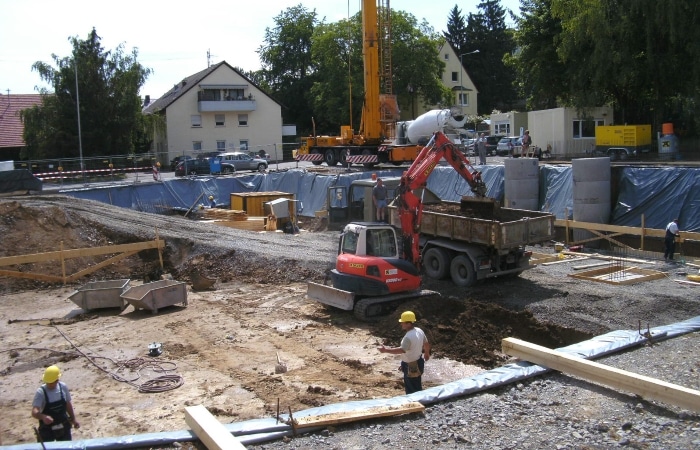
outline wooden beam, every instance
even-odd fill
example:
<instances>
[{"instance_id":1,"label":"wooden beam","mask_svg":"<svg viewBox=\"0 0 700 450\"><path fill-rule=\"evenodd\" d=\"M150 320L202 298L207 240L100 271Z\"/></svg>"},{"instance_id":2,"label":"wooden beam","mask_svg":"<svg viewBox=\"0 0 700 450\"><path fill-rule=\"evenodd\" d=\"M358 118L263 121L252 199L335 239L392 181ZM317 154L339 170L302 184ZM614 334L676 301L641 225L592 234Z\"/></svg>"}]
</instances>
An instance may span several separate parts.
<instances>
[{"instance_id":1,"label":"wooden beam","mask_svg":"<svg viewBox=\"0 0 700 450\"><path fill-rule=\"evenodd\" d=\"M649 377L614 368L573 356L514 338L507 338L502 340L502 346L503 352L529 362L583 378L587 380L621 390L628 391L646 398L660 401L693 411L700 412L700 391L687 388Z\"/></svg>"},{"instance_id":2,"label":"wooden beam","mask_svg":"<svg viewBox=\"0 0 700 450\"><path fill-rule=\"evenodd\" d=\"M665 237L665 229L657 229L634 227L623 226L595 223L586 222L563 219L556 219L554 223L555 227L565 227L567 231L567 238L569 229L582 229L591 231L596 230L600 231L640 236L658 237L662 238ZM700 232L686 232L681 230L680 235L680 241L689 240L700 240Z\"/></svg>"},{"instance_id":3,"label":"wooden beam","mask_svg":"<svg viewBox=\"0 0 700 450\"><path fill-rule=\"evenodd\" d=\"M420 402L410 402L395 406L381 406L352 411L333 413L314 416L310 416L294 419L295 427L298 428L334 425L343 423L380 417L392 416L418 412L423 412L425 408Z\"/></svg>"},{"instance_id":4,"label":"wooden beam","mask_svg":"<svg viewBox=\"0 0 700 450\"><path fill-rule=\"evenodd\" d=\"M207 449L211 450L246 449L203 405L198 405L191 407L185 407L185 418L186 422L202 443L204 443Z\"/></svg>"},{"instance_id":5,"label":"wooden beam","mask_svg":"<svg viewBox=\"0 0 700 450\"><path fill-rule=\"evenodd\" d=\"M29 254L16 256L0 257L0 267L13 265L33 263L74 258L126 252L135 251L140 251L150 249L160 249L164 247L164 242L161 238L156 240L126 244L76 249L62 250L50 252Z\"/></svg>"},{"instance_id":6,"label":"wooden beam","mask_svg":"<svg viewBox=\"0 0 700 450\"><path fill-rule=\"evenodd\" d=\"M95 265L82 270L71 275L65 278L67 282L75 281L83 276L96 271L102 268L112 264L133 255L138 253L138 251L130 251L112 257Z\"/></svg>"}]
</instances>

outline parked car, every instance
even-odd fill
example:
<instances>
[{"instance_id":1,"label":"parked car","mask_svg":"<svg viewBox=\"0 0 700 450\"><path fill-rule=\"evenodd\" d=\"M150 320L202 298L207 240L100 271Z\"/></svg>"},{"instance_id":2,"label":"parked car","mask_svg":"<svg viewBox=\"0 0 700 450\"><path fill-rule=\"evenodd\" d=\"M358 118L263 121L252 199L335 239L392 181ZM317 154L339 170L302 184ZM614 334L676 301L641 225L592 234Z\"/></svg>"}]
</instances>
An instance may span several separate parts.
<instances>
[{"instance_id":1,"label":"parked car","mask_svg":"<svg viewBox=\"0 0 700 450\"><path fill-rule=\"evenodd\" d=\"M185 160L189 160L194 159L192 156L186 155L181 155L173 158L170 162L170 166L171 170L175 170L175 169L179 163Z\"/></svg>"},{"instance_id":2,"label":"parked car","mask_svg":"<svg viewBox=\"0 0 700 450\"><path fill-rule=\"evenodd\" d=\"M504 137L499 141L497 149L497 155L502 156L511 156L516 158L521 156L522 138L513 136L511 137ZM549 151L543 153L541 148L534 145L530 147L530 152L537 158L541 160L551 158L551 155Z\"/></svg>"},{"instance_id":3,"label":"parked car","mask_svg":"<svg viewBox=\"0 0 700 450\"><path fill-rule=\"evenodd\" d=\"M176 166L175 171L175 176L199 175L204 174L211 174L210 158L193 158L191 159L186 159L182 161Z\"/></svg>"},{"instance_id":4,"label":"parked car","mask_svg":"<svg viewBox=\"0 0 700 450\"><path fill-rule=\"evenodd\" d=\"M504 137L499 140L496 149L496 154L499 156L520 156L520 149L522 145L522 141L520 137L514 136L509 137Z\"/></svg>"},{"instance_id":5,"label":"parked car","mask_svg":"<svg viewBox=\"0 0 700 450\"><path fill-rule=\"evenodd\" d=\"M222 172L227 173L243 170L260 171L265 171L268 167L268 162L265 160L258 157L253 157L247 153L239 152L226 152L228 153L223 153L218 156L221 160Z\"/></svg>"},{"instance_id":6,"label":"parked car","mask_svg":"<svg viewBox=\"0 0 700 450\"><path fill-rule=\"evenodd\" d=\"M502 136L487 136L486 149L487 155L491 155L493 156L497 154L497 151L496 151L498 143Z\"/></svg>"}]
</instances>

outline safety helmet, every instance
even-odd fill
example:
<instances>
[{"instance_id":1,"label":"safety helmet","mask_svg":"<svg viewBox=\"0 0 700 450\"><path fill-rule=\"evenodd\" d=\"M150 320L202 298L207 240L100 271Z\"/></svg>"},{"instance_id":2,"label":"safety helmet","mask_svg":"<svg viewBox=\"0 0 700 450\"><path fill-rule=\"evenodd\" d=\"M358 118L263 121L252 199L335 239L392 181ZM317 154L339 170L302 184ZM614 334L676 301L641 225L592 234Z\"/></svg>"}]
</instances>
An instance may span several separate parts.
<instances>
[{"instance_id":1,"label":"safety helmet","mask_svg":"<svg viewBox=\"0 0 700 450\"><path fill-rule=\"evenodd\" d=\"M414 313L411 311L406 311L401 314L401 316L399 320L400 323L411 322L416 322L416 318Z\"/></svg>"},{"instance_id":2,"label":"safety helmet","mask_svg":"<svg viewBox=\"0 0 700 450\"><path fill-rule=\"evenodd\" d=\"M61 374L60 370L57 366L53 365L46 368L42 379L44 383L51 383L56 382L60 378Z\"/></svg>"},{"instance_id":3,"label":"safety helmet","mask_svg":"<svg viewBox=\"0 0 700 450\"><path fill-rule=\"evenodd\" d=\"M213 200L214 198L211 194L209 197L209 200Z\"/></svg>"}]
</instances>

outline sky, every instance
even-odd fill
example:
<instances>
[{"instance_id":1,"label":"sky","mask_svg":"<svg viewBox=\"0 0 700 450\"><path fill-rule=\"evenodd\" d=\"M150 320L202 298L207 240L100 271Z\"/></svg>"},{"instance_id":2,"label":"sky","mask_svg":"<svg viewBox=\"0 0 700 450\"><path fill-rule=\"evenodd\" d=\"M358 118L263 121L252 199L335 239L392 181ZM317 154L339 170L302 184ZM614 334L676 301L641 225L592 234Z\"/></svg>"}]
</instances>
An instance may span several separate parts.
<instances>
[{"instance_id":1,"label":"sky","mask_svg":"<svg viewBox=\"0 0 700 450\"><path fill-rule=\"evenodd\" d=\"M330 23L352 16L360 10L361 0L261 0L249 3L229 0L202 0L191 2L176 2L160 0L124 0L117 2L74 0L0 0L0 95L37 93L36 87L50 88L31 67L37 60L53 65L52 54L62 57L70 56L72 49L68 38L76 37L84 41L94 27L105 50L112 50L122 44L126 54L137 48L139 63L153 71L139 93L143 96L159 97L184 78L224 60L231 65L249 71L257 70L261 67L256 50L262 45L266 29L275 27L274 18L288 8L301 4L309 10L316 10L318 17ZM465 17L470 13L476 13L479 0L392 0L390 7L411 13L420 21L424 18L437 31L444 32L450 11L456 4ZM519 12L519 0L500 0L504 8ZM505 23L512 25L508 16Z\"/></svg>"}]
</instances>

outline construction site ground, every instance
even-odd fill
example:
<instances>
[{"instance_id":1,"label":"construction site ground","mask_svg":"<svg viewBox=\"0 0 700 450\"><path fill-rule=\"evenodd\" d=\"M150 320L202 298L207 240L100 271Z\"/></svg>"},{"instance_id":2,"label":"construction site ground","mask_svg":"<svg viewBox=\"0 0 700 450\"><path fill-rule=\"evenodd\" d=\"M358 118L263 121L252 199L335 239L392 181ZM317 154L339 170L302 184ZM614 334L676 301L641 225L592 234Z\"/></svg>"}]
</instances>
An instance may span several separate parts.
<instances>
[{"instance_id":1,"label":"construction site ground","mask_svg":"<svg viewBox=\"0 0 700 450\"><path fill-rule=\"evenodd\" d=\"M403 309L414 310L433 345L434 355L425 368L424 386L438 385L505 364L507 357L500 352L501 338L514 337L555 348L616 329L641 329L677 322L699 315L698 287L674 282L694 267L655 261L636 266L665 273L665 278L622 286L572 278L572 263L540 265L517 277L489 280L465 291L446 281L425 280L424 287L440 292L441 296L409 302L375 323L358 322L350 313L324 307L305 298L306 280L321 281L335 256L337 233L326 231L321 220L302 220L302 231L296 235L240 230L175 215L154 215L66 197L49 195L0 199L0 257L69 249L138 242L161 237L166 241L163 272L187 284L187 306L175 305L157 311L113 308L83 311L69 298L79 286L91 281L130 278L132 286L161 277L159 257L155 250L145 251L106 267L71 285L0 276L0 339L0 387L3 393L0 444L7 445L35 441L30 403L46 366L57 363L64 373L62 379L70 388L81 429L74 431L74 440L187 429L184 407L202 404L224 424L344 401L398 396L404 392L396 358L376 351L379 344L398 345L402 332L396 320ZM49 262L2 269L58 275L74 273L100 262L101 258L83 257L65 263ZM212 290L194 291L189 283L194 272L218 279ZM161 343L162 355L149 357L151 343ZM553 254L551 243L532 250Z\"/></svg>"}]
</instances>

